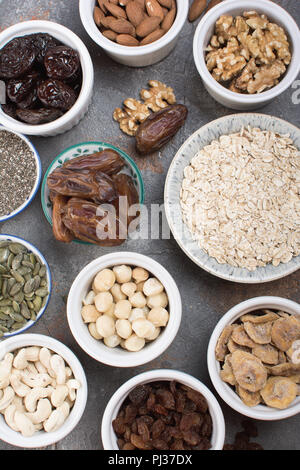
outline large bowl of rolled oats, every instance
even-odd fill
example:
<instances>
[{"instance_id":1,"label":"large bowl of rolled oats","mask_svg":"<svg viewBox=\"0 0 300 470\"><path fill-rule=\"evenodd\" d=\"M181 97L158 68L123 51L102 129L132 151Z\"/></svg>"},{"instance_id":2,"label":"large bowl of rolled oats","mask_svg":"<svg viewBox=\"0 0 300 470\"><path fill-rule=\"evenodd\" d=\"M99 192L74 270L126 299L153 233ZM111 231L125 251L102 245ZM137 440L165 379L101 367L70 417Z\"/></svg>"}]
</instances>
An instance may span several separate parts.
<instances>
[{"instance_id":1,"label":"large bowl of rolled oats","mask_svg":"<svg viewBox=\"0 0 300 470\"><path fill-rule=\"evenodd\" d=\"M227 107L239 110L247 110L256 109L267 104L283 93L296 79L300 69L299 57L300 53L300 32L297 24L286 10L272 1L266 0L226 0L208 11L199 24L194 35L193 50L195 64L206 89L215 100Z\"/></svg>"},{"instance_id":2,"label":"large bowl of rolled oats","mask_svg":"<svg viewBox=\"0 0 300 470\"><path fill-rule=\"evenodd\" d=\"M206 271L221 278L240 283L260 283L272 281L287 276L300 268L300 196L299 192L300 174L300 130L293 125L273 116L246 113L223 117L205 125L188 138L176 154L170 166L165 185L165 204L166 216L173 235L179 245L189 258Z\"/></svg>"}]
</instances>

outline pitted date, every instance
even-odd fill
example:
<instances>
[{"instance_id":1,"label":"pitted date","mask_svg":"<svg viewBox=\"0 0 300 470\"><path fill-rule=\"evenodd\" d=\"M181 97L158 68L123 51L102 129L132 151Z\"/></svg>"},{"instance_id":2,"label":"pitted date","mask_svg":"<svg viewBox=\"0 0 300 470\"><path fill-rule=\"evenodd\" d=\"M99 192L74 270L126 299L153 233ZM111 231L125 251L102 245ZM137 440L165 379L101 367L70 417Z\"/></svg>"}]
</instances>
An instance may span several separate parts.
<instances>
[{"instance_id":1,"label":"pitted date","mask_svg":"<svg viewBox=\"0 0 300 470\"><path fill-rule=\"evenodd\" d=\"M45 107L49 107L61 109L65 111L69 110L74 104L77 98L76 94L72 88L61 81L52 79L48 79L40 83L38 87L38 97Z\"/></svg>"},{"instance_id":2,"label":"pitted date","mask_svg":"<svg viewBox=\"0 0 300 470\"><path fill-rule=\"evenodd\" d=\"M43 108L38 109L18 109L15 111L18 119L25 123L33 125L37 125L46 123L51 122L57 119L63 115L62 111L57 109Z\"/></svg>"},{"instance_id":3,"label":"pitted date","mask_svg":"<svg viewBox=\"0 0 300 470\"><path fill-rule=\"evenodd\" d=\"M139 127L136 137L136 147L139 153L144 154L148 154L158 150L166 144L175 135L185 122L188 112L186 106L179 104L171 105L161 110L150 115Z\"/></svg>"},{"instance_id":4,"label":"pitted date","mask_svg":"<svg viewBox=\"0 0 300 470\"><path fill-rule=\"evenodd\" d=\"M71 48L66 46L57 46L57 47L49 49L45 56L44 61L46 72L49 78L60 80L64 80L69 79L75 75L79 69L80 61L78 52Z\"/></svg>"}]
</instances>

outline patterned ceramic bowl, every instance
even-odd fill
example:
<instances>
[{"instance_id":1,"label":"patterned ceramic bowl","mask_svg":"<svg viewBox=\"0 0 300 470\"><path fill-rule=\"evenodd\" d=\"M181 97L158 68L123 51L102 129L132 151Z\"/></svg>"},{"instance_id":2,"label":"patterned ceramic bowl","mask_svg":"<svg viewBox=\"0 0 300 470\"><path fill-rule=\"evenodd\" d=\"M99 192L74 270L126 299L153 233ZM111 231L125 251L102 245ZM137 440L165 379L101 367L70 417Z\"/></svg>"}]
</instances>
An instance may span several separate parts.
<instances>
[{"instance_id":1,"label":"patterned ceramic bowl","mask_svg":"<svg viewBox=\"0 0 300 470\"><path fill-rule=\"evenodd\" d=\"M94 142L88 142L77 144L66 149L55 158L48 168L44 176L41 192L41 197L42 207L47 220L52 226L52 204L50 200L50 192L47 185L47 179L50 173L51 173L57 168L61 167L66 161L86 154L87 155L107 149L111 149L117 151L125 161L125 165L121 171L121 173L127 174L131 177L139 195L139 201L142 205L144 201L144 183L140 171L134 161L122 150L110 144L96 141ZM73 241L84 244L90 244L90 243L77 240Z\"/></svg>"},{"instance_id":2,"label":"patterned ceramic bowl","mask_svg":"<svg viewBox=\"0 0 300 470\"><path fill-rule=\"evenodd\" d=\"M253 272L243 268L234 267L227 264L219 264L216 259L211 257L199 247L197 241L193 240L191 233L182 220L180 205L180 193L185 167L189 165L191 160L200 149L209 144L214 140L218 140L220 136L240 131L242 127L251 127L273 131L282 135L289 134L296 147L300 150L300 130L291 124L276 117L261 114L245 113L225 116L207 124L191 135L178 151L170 165L165 185L165 209L168 222L174 237L181 248L189 258L202 268L215 276L235 282L246 283L261 283L275 280L286 276L300 268L300 256L295 257L286 263L281 263L276 267L271 264L256 268Z\"/></svg>"}]
</instances>

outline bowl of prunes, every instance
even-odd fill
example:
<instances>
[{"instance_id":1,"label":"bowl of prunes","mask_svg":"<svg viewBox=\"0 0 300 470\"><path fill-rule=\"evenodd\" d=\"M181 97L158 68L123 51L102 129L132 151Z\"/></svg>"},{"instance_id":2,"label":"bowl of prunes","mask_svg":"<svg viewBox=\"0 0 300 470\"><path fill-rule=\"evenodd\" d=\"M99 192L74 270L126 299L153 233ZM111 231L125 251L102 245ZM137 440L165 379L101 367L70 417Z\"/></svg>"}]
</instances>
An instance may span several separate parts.
<instances>
[{"instance_id":1,"label":"bowl of prunes","mask_svg":"<svg viewBox=\"0 0 300 470\"><path fill-rule=\"evenodd\" d=\"M48 21L26 21L7 28L0 35L0 77L1 89L6 90L0 98L0 124L18 132L29 135L46 136L56 135L69 130L79 122L86 112L91 100L94 77L93 65L88 50L79 37L62 25Z\"/></svg>"}]
</instances>

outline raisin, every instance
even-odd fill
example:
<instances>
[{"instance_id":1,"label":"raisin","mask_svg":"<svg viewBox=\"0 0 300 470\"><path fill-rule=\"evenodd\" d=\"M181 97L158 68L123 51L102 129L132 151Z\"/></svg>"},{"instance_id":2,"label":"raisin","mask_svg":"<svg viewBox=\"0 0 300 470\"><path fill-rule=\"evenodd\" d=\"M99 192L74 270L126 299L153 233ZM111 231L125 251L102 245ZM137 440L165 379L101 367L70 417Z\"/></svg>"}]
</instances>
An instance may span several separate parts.
<instances>
[{"instance_id":1,"label":"raisin","mask_svg":"<svg viewBox=\"0 0 300 470\"><path fill-rule=\"evenodd\" d=\"M55 109L49 109L42 108L33 110L25 109L16 109L16 115L20 120L29 124L36 125L51 122L61 117L63 113L59 110Z\"/></svg>"},{"instance_id":2,"label":"raisin","mask_svg":"<svg viewBox=\"0 0 300 470\"><path fill-rule=\"evenodd\" d=\"M203 420L202 416L198 413L187 413L182 416L180 423L180 430L183 432L189 431L191 428L196 427L200 427L203 421ZM202 434L204 435L203 432L202 430Z\"/></svg>"},{"instance_id":3,"label":"raisin","mask_svg":"<svg viewBox=\"0 0 300 470\"><path fill-rule=\"evenodd\" d=\"M130 439L131 443L137 448L143 450L151 450L151 446L150 443L145 443L141 436L135 434L131 434Z\"/></svg>"},{"instance_id":4,"label":"raisin","mask_svg":"<svg viewBox=\"0 0 300 470\"><path fill-rule=\"evenodd\" d=\"M69 86L58 80L50 79L41 82L38 87L38 97L45 107L49 107L61 109L65 111L69 110L74 104L77 98L75 93L73 89Z\"/></svg>"},{"instance_id":5,"label":"raisin","mask_svg":"<svg viewBox=\"0 0 300 470\"><path fill-rule=\"evenodd\" d=\"M117 435L122 435L124 434L126 429L125 426L124 419L118 416L114 421L113 419L112 425L114 430Z\"/></svg>"},{"instance_id":6,"label":"raisin","mask_svg":"<svg viewBox=\"0 0 300 470\"><path fill-rule=\"evenodd\" d=\"M211 416L208 414L207 413L204 417L204 421L201 428L201 432L204 437L211 437L212 431L212 423Z\"/></svg>"},{"instance_id":7,"label":"raisin","mask_svg":"<svg viewBox=\"0 0 300 470\"><path fill-rule=\"evenodd\" d=\"M168 444L164 441L160 439L156 439L152 440L152 445L154 449L161 450L169 450L169 448Z\"/></svg>"},{"instance_id":8,"label":"raisin","mask_svg":"<svg viewBox=\"0 0 300 470\"><path fill-rule=\"evenodd\" d=\"M200 438L200 439L199 443L195 446L194 445L193 450L207 450L211 449L212 446L210 441L206 438Z\"/></svg>"},{"instance_id":9,"label":"raisin","mask_svg":"<svg viewBox=\"0 0 300 470\"><path fill-rule=\"evenodd\" d=\"M181 391L177 391L175 397L175 407L177 412L181 413L184 411L186 400L185 396Z\"/></svg>"},{"instance_id":10,"label":"raisin","mask_svg":"<svg viewBox=\"0 0 300 470\"><path fill-rule=\"evenodd\" d=\"M154 422L154 419L150 416L148 415L144 415L138 418L137 419L137 423L140 424L138 423L143 423L147 425L149 427L151 427Z\"/></svg>"},{"instance_id":11,"label":"raisin","mask_svg":"<svg viewBox=\"0 0 300 470\"><path fill-rule=\"evenodd\" d=\"M198 433L192 430L188 430L190 431L186 431L183 435L183 438L185 442L193 446L195 446L199 443L200 439L200 437Z\"/></svg>"},{"instance_id":12,"label":"raisin","mask_svg":"<svg viewBox=\"0 0 300 470\"><path fill-rule=\"evenodd\" d=\"M158 389L156 395L160 404L166 408L166 409L173 410L175 409L175 401L174 397L170 391L163 389Z\"/></svg>"},{"instance_id":13,"label":"raisin","mask_svg":"<svg viewBox=\"0 0 300 470\"><path fill-rule=\"evenodd\" d=\"M11 78L17 78L24 75L32 69L36 56L35 52L32 46L23 38L15 38L3 47L0 52L0 78L10 79Z\"/></svg>"},{"instance_id":14,"label":"raisin","mask_svg":"<svg viewBox=\"0 0 300 470\"><path fill-rule=\"evenodd\" d=\"M161 415L168 416L168 412L166 408L165 409L162 405L158 404L155 404L154 406L154 410L157 414Z\"/></svg>"},{"instance_id":15,"label":"raisin","mask_svg":"<svg viewBox=\"0 0 300 470\"><path fill-rule=\"evenodd\" d=\"M183 441L180 439L175 439L175 441L171 444L170 449L171 450L185 450Z\"/></svg>"},{"instance_id":16,"label":"raisin","mask_svg":"<svg viewBox=\"0 0 300 470\"><path fill-rule=\"evenodd\" d=\"M69 79L75 75L78 70L80 65L79 53L70 47L64 46L57 46L49 49L45 55L44 62L45 69L47 74L49 78L60 80L64 80Z\"/></svg>"},{"instance_id":17,"label":"raisin","mask_svg":"<svg viewBox=\"0 0 300 470\"><path fill-rule=\"evenodd\" d=\"M197 410L203 413L203 414L207 412L208 408L207 400L203 396L203 395L196 391L192 389L189 389L187 392L187 396L190 400L196 404Z\"/></svg>"},{"instance_id":18,"label":"raisin","mask_svg":"<svg viewBox=\"0 0 300 470\"><path fill-rule=\"evenodd\" d=\"M157 419L153 424L151 430L152 437L153 439L157 439L161 434L164 430L165 429L165 425L161 419Z\"/></svg>"},{"instance_id":19,"label":"raisin","mask_svg":"<svg viewBox=\"0 0 300 470\"><path fill-rule=\"evenodd\" d=\"M124 423L131 424L136 417L137 413L137 409L134 405L130 404L126 406L125 410L125 414Z\"/></svg>"},{"instance_id":20,"label":"raisin","mask_svg":"<svg viewBox=\"0 0 300 470\"><path fill-rule=\"evenodd\" d=\"M149 395L149 387L145 385L140 385L133 389L129 394L129 398L131 402L137 406L141 404L142 402L146 401Z\"/></svg>"},{"instance_id":21,"label":"raisin","mask_svg":"<svg viewBox=\"0 0 300 470\"><path fill-rule=\"evenodd\" d=\"M146 442L150 440L150 433L148 427L145 423L141 422L140 421L137 425L137 431L140 436L141 436L145 443Z\"/></svg>"},{"instance_id":22,"label":"raisin","mask_svg":"<svg viewBox=\"0 0 300 470\"><path fill-rule=\"evenodd\" d=\"M128 442L124 444L123 448L120 449L122 450L135 450L136 448L132 443Z\"/></svg>"}]
</instances>

